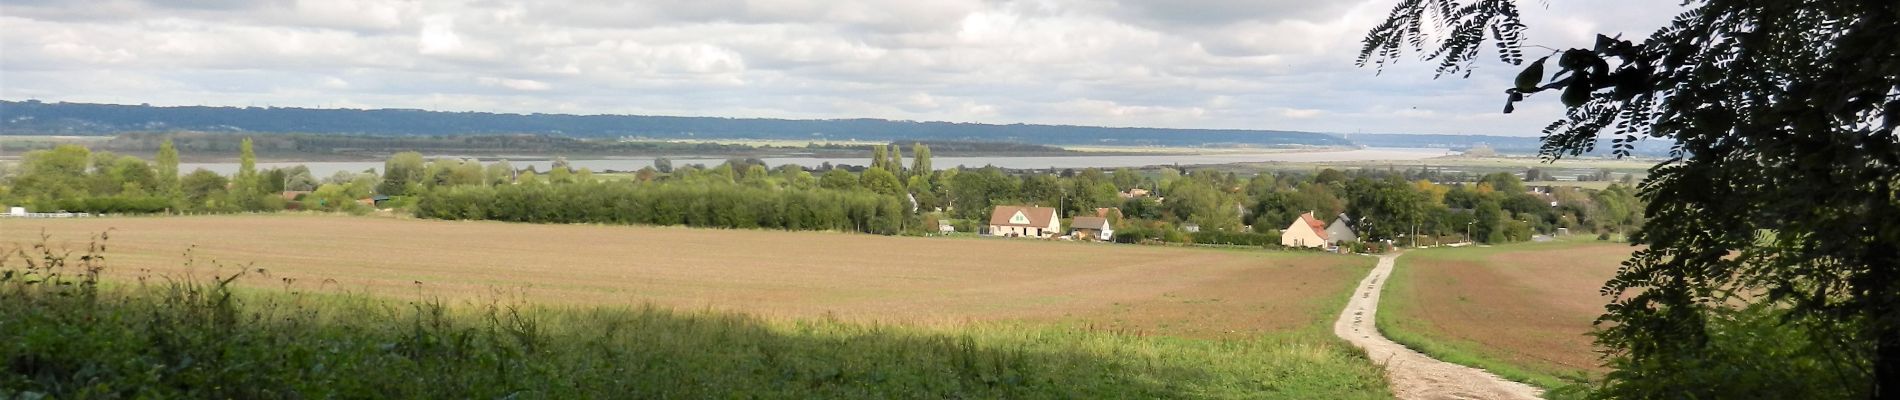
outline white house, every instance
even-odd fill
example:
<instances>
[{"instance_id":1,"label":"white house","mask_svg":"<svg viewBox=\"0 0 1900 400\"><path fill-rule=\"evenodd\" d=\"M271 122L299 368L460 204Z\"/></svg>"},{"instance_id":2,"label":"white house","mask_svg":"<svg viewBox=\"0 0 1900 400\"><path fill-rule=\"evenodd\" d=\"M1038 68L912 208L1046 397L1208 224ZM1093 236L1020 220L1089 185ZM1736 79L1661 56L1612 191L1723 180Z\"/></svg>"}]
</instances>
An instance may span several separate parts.
<instances>
[{"instance_id":1,"label":"white house","mask_svg":"<svg viewBox=\"0 0 1900 400\"><path fill-rule=\"evenodd\" d=\"M1061 233L1060 226L1060 221L1054 208L1030 206L996 206L993 210L989 225L990 235L997 236L1020 237L1035 237L1050 238Z\"/></svg>"},{"instance_id":2,"label":"white house","mask_svg":"<svg viewBox=\"0 0 1900 400\"><path fill-rule=\"evenodd\" d=\"M1321 248L1326 247L1328 243L1328 236L1325 224L1313 216L1311 212L1303 214L1293 222L1281 235L1281 245L1288 247L1298 247Z\"/></svg>"},{"instance_id":3,"label":"white house","mask_svg":"<svg viewBox=\"0 0 1900 400\"><path fill-rule=\"evenodd\" d=\"M1072 234L1079 238L1106 241L1113 240L1114 231L1111 225L1106 218L1100 217L1074 217L1072 225Z\"/></svg>"}]
</instances>

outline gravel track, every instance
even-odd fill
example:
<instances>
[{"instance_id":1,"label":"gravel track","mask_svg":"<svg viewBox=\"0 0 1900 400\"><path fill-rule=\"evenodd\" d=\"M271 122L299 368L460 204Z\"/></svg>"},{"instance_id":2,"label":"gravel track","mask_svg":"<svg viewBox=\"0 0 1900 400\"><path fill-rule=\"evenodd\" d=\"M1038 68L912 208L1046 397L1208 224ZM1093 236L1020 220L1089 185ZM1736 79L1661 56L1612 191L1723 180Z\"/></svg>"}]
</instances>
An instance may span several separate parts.
<instances>
[{"instance_id":1,"label":"gravel track","mask_svg":"<svg viewBox=\"0 0 1900 400\"><path fill-rule=\"evenodd\" d=\"M1543 391L1529 385L1504 379L1483 370L1437 360L1385 338L1378 331L1374 322L1383 285L1394 267L1397 254L1383 255L1374 269L1362 280L1335 324L1334 333L1366 351L1370 359L1384 367L1392 391L1398 399L1538 399Z\"/></svg>"}]
</instances>

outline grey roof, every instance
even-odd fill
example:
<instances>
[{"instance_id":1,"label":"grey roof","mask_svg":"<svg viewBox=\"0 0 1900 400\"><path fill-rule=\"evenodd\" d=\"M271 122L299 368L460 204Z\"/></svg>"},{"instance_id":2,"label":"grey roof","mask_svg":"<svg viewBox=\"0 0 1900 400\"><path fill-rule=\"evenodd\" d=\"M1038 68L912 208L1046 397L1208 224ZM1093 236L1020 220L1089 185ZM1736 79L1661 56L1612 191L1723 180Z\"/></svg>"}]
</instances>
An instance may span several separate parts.
<instances>
[{"instance_id":1,"label":"grey roof","mask_svg":"<svg viewBox=\"0 0 1900 400\"><path fill-rule=\"evenodd\" d=\"M1073 221L1073 228L1080 229L1107 230L1109 225L1105 218L1097 217L1075 217Z\"/></svg>"}]
</instances>

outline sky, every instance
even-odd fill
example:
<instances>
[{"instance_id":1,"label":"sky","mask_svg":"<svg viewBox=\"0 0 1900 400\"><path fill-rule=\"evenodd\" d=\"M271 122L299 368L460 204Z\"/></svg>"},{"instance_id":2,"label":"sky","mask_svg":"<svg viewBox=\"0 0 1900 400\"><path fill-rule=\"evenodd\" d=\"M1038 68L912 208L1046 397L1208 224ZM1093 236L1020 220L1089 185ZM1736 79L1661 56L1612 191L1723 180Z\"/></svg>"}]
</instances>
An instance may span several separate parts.
<instances>
[{"instance_id":1,"label":"sky","mask_svg":"<svg viewBox=\"0 0 1900 400\"><path fill-rule=\"evenodd\" d=\"M1534 99L1509 115L1499 113L1515 69L1487 57L1472 76L1434 79L1430 64L1412 57L1382 72L1353 65L1365 31L1381 20L1398 0L855 0L807 1L740 0L540 1L482 0L0 0L0 99L134 104L418 109L523 113L622 114L817 119L844 118L1185 128L1304 130L1326 132L1481 134L1532 136L1563 111L1554 99ZM1677 0L1523 0L1530 44L1559 48L1590 46L1596 33L1642 38L1680 11Z\"/></svg>"}]
</instances>

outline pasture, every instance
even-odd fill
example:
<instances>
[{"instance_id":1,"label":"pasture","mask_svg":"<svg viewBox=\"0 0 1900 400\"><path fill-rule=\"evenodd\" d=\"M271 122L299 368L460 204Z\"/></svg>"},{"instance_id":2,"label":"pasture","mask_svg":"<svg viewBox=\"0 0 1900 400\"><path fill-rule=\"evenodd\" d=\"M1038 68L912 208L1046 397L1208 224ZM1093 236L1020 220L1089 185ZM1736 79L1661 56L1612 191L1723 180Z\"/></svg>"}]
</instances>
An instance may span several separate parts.
<instances>
[{"instance_id":1,"label":"pasture","mask_svg":"<svg viewBox=\"0 0 1900 400\"><path fill-rule=\"evenodd\" d=\"M1413 250L1400 258L1385 292L1378 324L1381 331L1394 340L1446 361L1485 368L1506 377L1547 387L1558 387L1582 377L1603 372L1590 336L1594 322L1610 299L1597 292L1633 250L1628 244L1576 239L1542 243L1529 243L1499 246Z\"/></svg>"}]
</instances>

